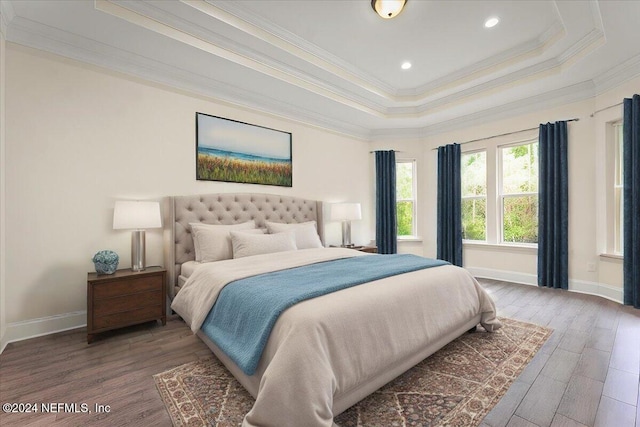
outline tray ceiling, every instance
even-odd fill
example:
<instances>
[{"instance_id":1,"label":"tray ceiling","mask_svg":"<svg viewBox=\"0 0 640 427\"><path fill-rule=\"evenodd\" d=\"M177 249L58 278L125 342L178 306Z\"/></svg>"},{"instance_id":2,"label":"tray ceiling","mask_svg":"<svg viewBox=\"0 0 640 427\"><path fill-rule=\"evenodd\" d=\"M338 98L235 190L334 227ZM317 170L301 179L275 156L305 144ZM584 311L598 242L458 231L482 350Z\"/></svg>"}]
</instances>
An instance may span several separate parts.
<instances>
[{"instance_id":1,"label":"tray ceiling","mask_svg":"<svg viewBox=\"0 0 640 427\"><path fill-rule=\"evenodd\" d=\"M254 0L232 1L179 0L171 1L10 1L2 0L2 28L8 40L172 86L365 139L419 137L532 110L588 98L640 74L640 1L443 1L409 0L403 12L395 19L383 20L372 11L369 1L276 1ZM491 16L500 17L500 23L492 29L483 28L484 21ZM404 60L413 63L409 70L400 69Z\"/></svg>"}]
</instances>

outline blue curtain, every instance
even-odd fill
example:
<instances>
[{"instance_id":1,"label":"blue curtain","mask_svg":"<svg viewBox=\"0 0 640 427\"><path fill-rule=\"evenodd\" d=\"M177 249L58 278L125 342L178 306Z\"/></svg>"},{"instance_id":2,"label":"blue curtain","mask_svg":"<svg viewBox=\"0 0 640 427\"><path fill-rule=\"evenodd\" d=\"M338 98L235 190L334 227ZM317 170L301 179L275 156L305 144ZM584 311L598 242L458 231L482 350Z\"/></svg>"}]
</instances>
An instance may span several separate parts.
<instances>
[{"instance_id":1,"label":"blue curtain","mask_svg":"<svg viewBox=\"0 0 640 427\"><path fill-rule=\"evenodd\" d=\"M623 224L624 230L623 246L624 256L624 304L640 308L640 95L636 94L630 99L626 97L623 102L624 107L623 130L623 186L624 220Z\"/></svg>"},{"instance_id":2,"label":"blue curtain","mask_svg":"<svg viewBox=\"0 0 640 427\"><path fill-rule=\"evenodd\" d=\"M437 258L461 267L463 263L462 252L462 229L461 206L461 174L460 165L461 151L459 143L438 147L438 185L437 208Z\"/></svg>"},{"instance_id":3,"label":"blue curtain","mask_svg":"<svg viewBox=\"0 0 640 427\"><path fill-rule=\"evenodd\" d=\"M396 198L396 171L395 152L392 150L388 151L375 151L376 177L376 242L379 254L393 254L397 253Z\"/></svg>"},{"instance_id":4,"label":"blue curtain","mask_svg":"<svg viewBox=\"0 0 640 427\"><path fill-rule=\"evenodd\" d=\"M539 128L539 205L538 248L538 285L555 288L568 289L568 163L567 159L568 145L567 124L566 120L554 123L541 124Z\"/></svg>"}]
</instances>

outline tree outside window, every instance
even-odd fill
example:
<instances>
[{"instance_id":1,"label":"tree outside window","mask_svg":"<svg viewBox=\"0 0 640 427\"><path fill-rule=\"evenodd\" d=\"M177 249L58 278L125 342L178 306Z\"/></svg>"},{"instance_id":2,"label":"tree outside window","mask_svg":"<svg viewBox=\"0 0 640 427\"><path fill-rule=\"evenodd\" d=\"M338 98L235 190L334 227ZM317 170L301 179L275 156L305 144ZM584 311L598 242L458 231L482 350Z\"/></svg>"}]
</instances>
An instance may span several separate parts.
<instances>
[{"instance_id":1,"label":"tree outside window","mask_svg":"<svg viewBox=\"0 0 640 427\"><path fill-rule=\"evenodd\" d=\"M396 163L396 196L397 226L397 234L399 237L406 236L416 236L415 219L416 196L415 179L415 161L411 160L398 160Z\"/></svg>"},{"instance_id":2,"label":"tree outside window","mask_svg":"<svg viewBox=\"0 0 640 427\"><path fill-rule=\"evenodd\" d=\"M487 198L486 151L465 153L461 157L461 171L462 217L463 239L467 240L486 241L486 208Z\"/></svg>"},{"instance_id":3,"label":"tree outside window","mask_svg":"<svg viewBox=\"0 0 640 427\"><path fill-rule=\"evenodd\" d=\"M502 218L502 243L520 243L537 244L538 240L538 141L534 140L523 144L500 147L500 153L502 172L502 182L500 195Z\"/></svg>"}]
</instances>

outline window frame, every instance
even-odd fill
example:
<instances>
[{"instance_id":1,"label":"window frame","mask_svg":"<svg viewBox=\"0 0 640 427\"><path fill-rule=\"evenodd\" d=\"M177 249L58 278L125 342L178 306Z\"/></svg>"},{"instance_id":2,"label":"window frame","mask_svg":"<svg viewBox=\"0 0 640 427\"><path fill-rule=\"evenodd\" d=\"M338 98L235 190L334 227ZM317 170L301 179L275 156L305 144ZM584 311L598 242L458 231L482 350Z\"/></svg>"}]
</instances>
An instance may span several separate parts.
<instances>
[{"instance_id":1,"label":"window frame","mask_svg":"<svg viewBox=\"0 0 640 427\"><path fill-rule=\"evenodd\" d=\"M418 238L417 229L417 167L417 163L416 159L399 159L401 158L395 160L397 170L399 164L410 163L412 166L412 198L408 199L400 199L396 190L396 215L397 213L397 206L398 202L412 202L412 230L410 235L397 235L397 240L410 240ZM397 187L397 175L396 177L396 189Z\"/></svg>"},{"instance_id":2,"label":"window frame","mask_svg":"<svg viewBox=\"0 0 640 427\"><path fill-rule=\"evenodd\" d=\"M497 176L496 183L496 222L498 227L497 244L508 246L517 246L533 248L538 248L538 243L513 242L504 240L504 204L505 198L510 198L534 196L538 197L538 207L539 205L539 187L537 192L525 192L504 194L504 184L503 179L504 175L503 164L504 166L503 150L508 148L538 143L539 148L539 137L534 137L523 140L502 144L496 146L496 154L497 158L496 167ZM538 175L539 173L539 154L538 152Z\"/></svg>"},{"instance_id":3,"label":"window frame","mask_svg":"<svg viewBox=\"0 0 640 427\"><path fill-rule=\"evenodd\" d=\"M614 255L624 256L624 186L623 167L624 163L623 156L623 124L621 120L611 123L613 131L613 146L614 164L612 169L613 177L612 187L613 200L612 247Z\"/></svg>"},{"instance_id":4,"label":"window frame","mask_svg":"<svg viewBox=\"0 0 640 427\"><path fill-rule=\"evenodd\" d=\"M462 157L466 155L470 155L485 152L485 192L484 196L477 195L471 196L465 196L461 194L461 204L466 200L485 200L485 239L483 240L467 239L463 238L463 243L486 243L489 241L488 222L489 221L487 208L489 201L488 195L489 191L488 184L488 157L489 153L487 148L481 148L467 151L461 153L461 163L462 161ZM461 168L461 175L462 173L462 166ZM462 175L461 178L462 181Z\"/></svg>"}]
</instances>

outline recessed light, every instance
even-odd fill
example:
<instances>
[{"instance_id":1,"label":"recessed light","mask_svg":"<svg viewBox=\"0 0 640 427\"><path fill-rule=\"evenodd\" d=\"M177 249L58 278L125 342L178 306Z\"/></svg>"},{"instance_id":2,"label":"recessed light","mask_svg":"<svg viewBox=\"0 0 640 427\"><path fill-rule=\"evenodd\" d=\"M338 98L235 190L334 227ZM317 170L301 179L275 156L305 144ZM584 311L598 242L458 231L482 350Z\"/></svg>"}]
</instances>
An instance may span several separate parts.
<instances>
[{"instance_id":1,"label":"recessed light","mask_svg":"<svg viewBox=\"0 0 640 427\"><path fill-rule=\"evenodd\" d=\"M487 28L491 28L495 26L499 23L499 18L495 17L490 17L492 18L489 18L485 21L484 26Z\"/></svg>"},{"instance_id":2,"label":"recessed light","mask_svg":"<svg viewBox=\"0 0 640 427\"><path fill-rule=\"evenodd\" d=\"M406 61L402 63L401 68L404 70L410 69L412 65L410 62Z\"/></svg>"}]
</instances>

